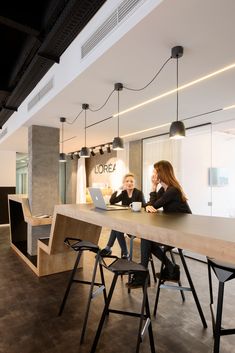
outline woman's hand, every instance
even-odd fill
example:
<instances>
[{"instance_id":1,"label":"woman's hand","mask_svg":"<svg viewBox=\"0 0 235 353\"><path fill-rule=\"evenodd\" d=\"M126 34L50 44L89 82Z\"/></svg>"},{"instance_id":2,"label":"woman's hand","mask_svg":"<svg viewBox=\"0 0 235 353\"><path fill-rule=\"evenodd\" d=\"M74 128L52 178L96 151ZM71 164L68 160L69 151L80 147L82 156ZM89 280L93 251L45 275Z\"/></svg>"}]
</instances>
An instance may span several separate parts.
<instances>
[{"instance_id":1,"label":"woman's hand","mask_svg":"<svg viewBox=\"0 0 235 353\"><path fill-rule=\"evenodd\" d=\"M160 182L160 181L158 177L154 172L151 178L152 186L152 191L156 191L157 187Z\"/></svg>"},{"instance_id":2,"label":"woman's hand","mask_svg":"<svg viewBox=\"0 0 235 353\"><path fill-rule=\"evenodd\" d=\"M146 209L145 207L146 212L151 213L156 213L157 212L157 208L156 210L153 206L149 205L147 207L146 205Z\"/></svg>"}]
</instances>

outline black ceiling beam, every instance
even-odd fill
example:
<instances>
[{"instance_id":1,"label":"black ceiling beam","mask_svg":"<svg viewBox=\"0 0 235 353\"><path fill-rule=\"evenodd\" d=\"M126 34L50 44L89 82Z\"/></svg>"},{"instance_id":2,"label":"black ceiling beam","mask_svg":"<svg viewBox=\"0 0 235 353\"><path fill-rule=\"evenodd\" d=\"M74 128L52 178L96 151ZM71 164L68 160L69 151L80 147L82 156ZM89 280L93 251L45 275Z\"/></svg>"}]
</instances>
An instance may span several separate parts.
<instances>
[{"instance_id":1,"label":"black ceiling beam","mask_svg":"<svg viewBox=\"0 0 235 353\"><path fill-rule=\"evenodd\" d=\"M66 49L69 45L76 37L98 10L105 2L107 0L98 0L94 1L90 0L67 0L65 7L56 20L49 32L44 35L41 44L35 42L34 55L29 56L27 64L23 68L16 81L16 84L11 85L12 90L11 94L7 96L4 103L6 107L19 107L22 102L29 94L41 79ZM13 113L13 111L4 109L0 109L0 126L3 126Z\"/></svg>"},{"instance_id":2,"label":"black ceiling beam","mask_svg":"<svg viewBox=\"0 0 235 353\"><path fill-rule=\"evenodd\" d=\"M12 28L16 30L27 34L32 36L37 37L40 35L40 32L37 30L33 28L26 25L20 23L11 19L1 16L0 17L0 24L2 24L8 27Z\"/></svg>"},{"instance_id":3,"label":"black ceiling beam","mask_svg":"<svg viewBox=\"0 0 235 353\"><path fill-rule=\"evenodd\" d=\"M6 96L11 94L13 92L7 89L1 88L0 89L0 98L1 96L1 95Z\"/></svg>"},{"instance_id":4,"label":"black ceiling beam","mask_svg":"<svg viewBox=\"0 0 235 353\"><path fill-rule=\"evenodd\" d=\"M18 107L9 106L3 105L2 104L2 109L3 109L14 112L18 111Z\"/></svg>"},{"instance_id":5,"label":"black ceiling beam","mask_svg":"<svg viewBox=\"0 0 235 353\"><path fill-rule=\"evenodd\" d=\"M57 57L53 55L46 53L39 52L37 55L38 55L38 56L53 62L54 63L55 63L59 64L60 62L60 57L57 56Z\"/></svg>"}]
</instances>

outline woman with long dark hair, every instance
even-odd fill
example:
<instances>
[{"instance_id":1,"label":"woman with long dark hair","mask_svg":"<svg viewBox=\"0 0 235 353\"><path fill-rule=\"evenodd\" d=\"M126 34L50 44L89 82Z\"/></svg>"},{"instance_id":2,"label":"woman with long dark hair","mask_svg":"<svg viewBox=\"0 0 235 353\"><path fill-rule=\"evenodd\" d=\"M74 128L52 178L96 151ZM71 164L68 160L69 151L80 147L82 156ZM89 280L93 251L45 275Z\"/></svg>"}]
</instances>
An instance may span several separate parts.
<instances>
[{"instance_id":1,"label":"woman with long dark hair","mask_svg":"<svg viewBox=\"0 0 235 353\"><path fill-rule=\"evenodd\" d=\"M152 177L152 189L150 193L150 200L146 206L146 212L152 213L156 213L159 208L163 208L163 211L167 213L192 213L188 204L186 196L181 186L175 176L173 168L170 162L162 160L154 164L154 167ZM161 244L145 239L141 239L141 264L146 267L148 267L149 258L151 253L155 255L160 261L164 261L163 279L168 280L173 280L178 281L180 277L180 270L179 266L172 263L169 258L165 256ZM134 276L128 286L134 288L142 285L142 278ZM159 190L157 190L159 185L161 186Z\"/></svg>"}]
</instances>

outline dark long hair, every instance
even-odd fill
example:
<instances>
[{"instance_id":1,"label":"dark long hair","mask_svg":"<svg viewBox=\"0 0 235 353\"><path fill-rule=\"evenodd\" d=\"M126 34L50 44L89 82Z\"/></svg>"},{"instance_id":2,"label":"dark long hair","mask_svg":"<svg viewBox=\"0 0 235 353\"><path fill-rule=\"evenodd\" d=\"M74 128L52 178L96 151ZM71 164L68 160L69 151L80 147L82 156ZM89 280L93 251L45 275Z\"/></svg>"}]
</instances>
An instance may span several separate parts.
<instances>
[{"instance_id":1,"label":"dark long hair","mask_svg":"<svg viewBox=\"0 0 235 353\"><path fill-rule=\"evenodd\" d=\"M158 178L167 185L169 186L173 186L174 187L180 192L182 201L184 202L188 199L187 198L180 184L176 178L175 176L173 167L170 162L169 162L165 160L162 160L154 164L154 168L155 168L158 174Z\"/></svg>"}]
</instances>

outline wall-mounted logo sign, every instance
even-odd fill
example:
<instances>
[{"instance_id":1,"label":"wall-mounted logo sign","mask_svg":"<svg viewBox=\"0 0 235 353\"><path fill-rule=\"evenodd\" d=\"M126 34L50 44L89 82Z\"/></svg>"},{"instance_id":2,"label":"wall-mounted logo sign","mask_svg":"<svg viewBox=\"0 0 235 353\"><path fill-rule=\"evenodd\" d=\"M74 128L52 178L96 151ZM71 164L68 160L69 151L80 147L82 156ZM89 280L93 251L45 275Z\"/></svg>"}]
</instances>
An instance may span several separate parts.
<instances>
[{"instance_id":1,"label":"wall-mounted logo sign","mask_svg":"<svg viewBox=\"0 0 235 353\"><path fill-rule=\"evenodd\" d=\"M116 163L109 163L107 164L99 164L95 166L95 174L112 173L116 170Z\"/></svg>"}]
</instances>

